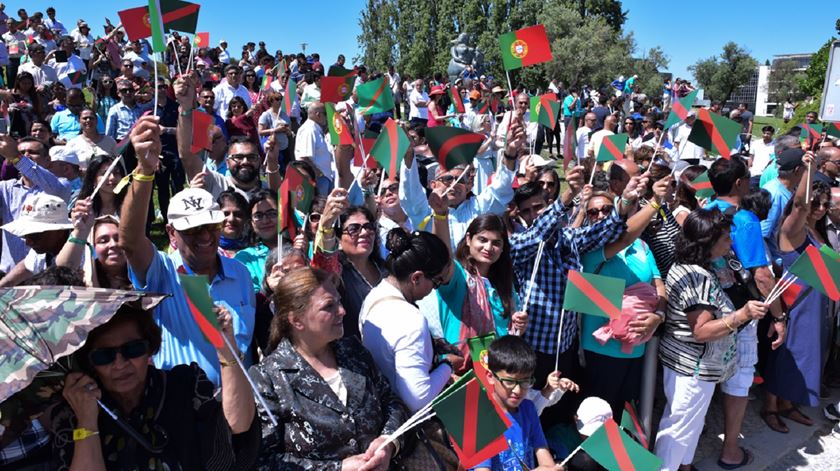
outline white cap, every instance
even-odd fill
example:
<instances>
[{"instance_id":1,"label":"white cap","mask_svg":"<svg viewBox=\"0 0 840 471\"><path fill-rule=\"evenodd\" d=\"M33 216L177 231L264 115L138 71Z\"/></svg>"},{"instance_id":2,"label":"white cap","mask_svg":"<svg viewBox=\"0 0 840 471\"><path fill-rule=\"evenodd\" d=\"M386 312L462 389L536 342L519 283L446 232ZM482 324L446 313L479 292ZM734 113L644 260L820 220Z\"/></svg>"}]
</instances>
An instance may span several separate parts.
<instances>
[{"instance_id":1,"label":"white cap","mask_svg":"<svg viewBox=\"0 0 840 471\"><path fill-rule=\"evenodd\" d=\"M59 197L43 193L39 193L26 198L18 218L0 228L5 230L19 237L23 237L27 235L60 230L73 229L73 224L68 215L67 203Z\"/></svg>"},{"instance_id":2,"label":"white cap","mask_svg":"<svg viewBox=\"0 0 840 471\"><path fill-rule=\"evenodd\" d=\"M224 221L224 215L210 193L202 189L196 188L188 188L180 192L173 196L170 202L167 214L167 218L175 230L181 231L200 226L210 224L218 224Z\"/></svg>"},{"instance_id":3,"label":"white cap","mask_svg":"<svg viewBox=\"0 0 840 471\"><path fill-rule=\"evenodd\" d=\"M519 173L525 174L528 165L532 165L538 168L546 166L553 166L557 165L557 161L550 159L545 158L537 154L533 154L522 160L520 164Z\"/></svg>"},{"instance_id":4,"label":"white cap","mask_svg":"<svg viewBox=\"0 0 840 471\"><path fill-rule=\"evenodd\" d=\"M225 39L221 39L219 42L220 46L222 44L227 44L227 41Z\"/></svg>"},{"instance_id":5,"label":"white cap","mask_svg":"<svg viewBox=\"0 0 840 471\"><path fill-rule=\"evenodd\" d=\"M610 405L604 400L595 396L584 399L577 411L577 429L580 434L586 436L590 436L596 431L608 420L612 420L613 416Z\"/></svg>"},{"instance_id":6,"label":"white cap","mask_svg":"<svg viewBox=\"0 0 840 471\"><path fill-rule=\"evenodd\" d=\"M57 145L59 146L54 146L49 149L49 154L51 161L56 162L64 162L73 165L77 166L81 166L80 161L76 153L67 148L67 146L61 145Z\"/></svg>"}]
</instances>

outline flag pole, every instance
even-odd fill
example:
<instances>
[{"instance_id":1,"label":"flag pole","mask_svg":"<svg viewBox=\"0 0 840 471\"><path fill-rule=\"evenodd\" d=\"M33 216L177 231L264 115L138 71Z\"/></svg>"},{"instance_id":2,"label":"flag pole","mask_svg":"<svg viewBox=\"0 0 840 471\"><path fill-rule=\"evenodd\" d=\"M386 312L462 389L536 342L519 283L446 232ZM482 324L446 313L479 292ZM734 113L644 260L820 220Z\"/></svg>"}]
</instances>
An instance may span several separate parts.
<instances>
[{"instance_id":1,"label":"flag pole","mask_svg":"<svg viewBox=\"0 0 840 471\"><path fill-rule=\"evenodd\" d=\"M582 445L578 445L560 464L561 467L565 467L565 464L572 458L573 458L576 453L582 449Z\"/></svg>"},{"instance_id":2,"label":"flag pole","mask_svg":"<svg viewBox=\"0 0 840 471\"><path fill-rule=\"evenodd\" d=\"M446 190L443 194L445 195L445 194L449 193L453 189L455 185L459 183L460 181L464 176L466 174L471 170L473 164L469 164L459 176Z\"/></svg>"},{"instance_id":3,"label":"flag pole","mask_svg":"<svg viewBox=\"0 0 840 471\"><path fill-rule=\"evenodd\" d=\"M538 246L534 264L531 274L527 292L522 307L522 311L527 312L527 310L530 299L541 259L544 250L545 240L540 241Z\"/></svg>"},{"instance_id":4,"label":"flag pole","mask_svg":"<svg viewBox=\"0 0 840 471\"><path fill-rule=\"evenodd\" d=\"M107 180L114 170L116 166L122 159L122 154L119 154L113 161L109 166L106 171L102 176L93 191L89 197L92 200Z\"/></svg>"},{"instance_id":5,"label":"flag pole","mask_svg":"<svg viewBox=\"0 0 840 471\"><path fill-rule=\"evenodd\" d=\"M242 362L237 359L235 362L247 380L255 396L267 414L272 424L276 427L279 425L274 415L268 407L267 404L254 383L252 378L249 375L242 364ZM221 336L231 354L235 357L237 357L236 351L231 344L226 335L222 334Z\"/></svg>"},{"instance_id":6,"label":"flag pole","mask_svg":"<svg viewBox=\"0 0 840 471\"><path fill-rule=\"evenodd\" d=\"M805 197L806 201L806 205L811 203L810 202L810 198L811 176L811 161L809 161L807 166L807 170L806 189L806 193Z\"/></svg>"},{"instance_id":7,"label":"flag pole","mask_svg":"<svg viewBox=\"0 0 840 471\"><path fill-rule=\"evenodd\" d=\"M563 325L564 321L565 313L565 309L561 309L560 322L558 330L557 343L557 349L555 363L555 367L553 371L558 371L559 367L560 346L562 338Z\"/></svg>"}]
</instances>

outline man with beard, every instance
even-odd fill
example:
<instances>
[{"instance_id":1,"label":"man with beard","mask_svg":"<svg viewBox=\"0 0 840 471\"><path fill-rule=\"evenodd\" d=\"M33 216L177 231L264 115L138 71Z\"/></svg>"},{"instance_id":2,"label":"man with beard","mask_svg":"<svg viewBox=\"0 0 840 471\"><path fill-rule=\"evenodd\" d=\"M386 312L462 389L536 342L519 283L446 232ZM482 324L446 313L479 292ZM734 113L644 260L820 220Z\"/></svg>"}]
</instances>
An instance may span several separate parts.
<instances>
[{"instance_id":1,"label":"man with beard","mask_svg":"<svg viewBox=\"0 0 840 471\"><path fill-rule=\"evenodd\" d=\"M192 182L198 174L203 173L203 189L209 192L215 201L224 190L231 188L241 194L248 200L261 189L266 188L277 191L281 182L279 172L278 149L272 137L266 143L265 148L267 155L266 164L267 186L260 179L260 171L263 159L260 154L258 144L245 137L235 137L230 140L225 160L228 170L227 176L205 167L203 161L192 149L192 113L195 103L195 85L191 78L181 77L174 82L174 91L180 108L177 131L177 139L178 151L188 180Z\"/></svg>"}]
</instances>

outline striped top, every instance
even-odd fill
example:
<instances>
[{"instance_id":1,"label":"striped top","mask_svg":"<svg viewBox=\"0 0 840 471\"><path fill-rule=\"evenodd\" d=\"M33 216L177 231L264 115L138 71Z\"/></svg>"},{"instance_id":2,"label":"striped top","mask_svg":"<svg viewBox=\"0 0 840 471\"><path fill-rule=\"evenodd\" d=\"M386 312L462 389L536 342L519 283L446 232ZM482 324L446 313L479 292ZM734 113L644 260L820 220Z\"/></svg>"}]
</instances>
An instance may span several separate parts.
<instances>
[{"instance_id":1,"label":"striped top","mask_svg":"<svg viewBox=\"0 0 840 471\"><path fill-rule=\"evenodd\" d=\"M670 269L673 264L676 257L676 239L681 229L670 209L665 204L657 213L655 217L642 233L640 238L649 245L657 266L663 278L666 278ZM643 199L640 204L645 207L649 202Z\"/></svg>"},{"instance_id":2,"label":"striped top","mask_svg":"<svg viewBox=\"0 0 840 471\"><path fill-rule=\"evenodd\" d=\"M737 364L736 345L736 335L732 333L722 338L702 343L695 341L686 314L698 308L709 309L717 320L734 310L731 300L722 289L716 277L703 267L696 265L674 264L670 271L666 283L668 306L659 353L662 364L682 375L693 376L702 381L715 382L722 382L731 377Z\"/></svg>"}]
</instances>

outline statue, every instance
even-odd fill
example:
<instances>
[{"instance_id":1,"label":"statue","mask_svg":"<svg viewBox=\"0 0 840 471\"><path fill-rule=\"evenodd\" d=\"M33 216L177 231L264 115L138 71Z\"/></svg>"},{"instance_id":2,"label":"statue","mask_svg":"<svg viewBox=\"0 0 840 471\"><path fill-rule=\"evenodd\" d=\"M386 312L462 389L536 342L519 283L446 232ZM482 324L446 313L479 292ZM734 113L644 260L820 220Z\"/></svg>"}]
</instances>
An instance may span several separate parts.
<instances>
[{"instance_id":1,"label":"statue","mask_svg":"<svg viewBox=\"0 0 840 471\"><path fill-rule=\"evenodd\" d=\"M471 35L467 33L460 33L457 38L451 41L452 46L450 50L452 59L450 60L447 71L451 83L462 76L465 69L470 68L472 78L477 78L483 66L484 54L473 45L473 39Z\"/></svg>"}]
</instances>

